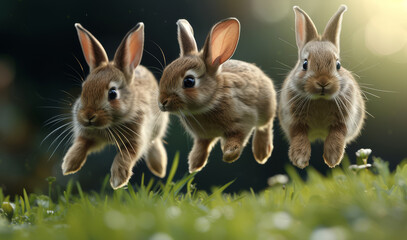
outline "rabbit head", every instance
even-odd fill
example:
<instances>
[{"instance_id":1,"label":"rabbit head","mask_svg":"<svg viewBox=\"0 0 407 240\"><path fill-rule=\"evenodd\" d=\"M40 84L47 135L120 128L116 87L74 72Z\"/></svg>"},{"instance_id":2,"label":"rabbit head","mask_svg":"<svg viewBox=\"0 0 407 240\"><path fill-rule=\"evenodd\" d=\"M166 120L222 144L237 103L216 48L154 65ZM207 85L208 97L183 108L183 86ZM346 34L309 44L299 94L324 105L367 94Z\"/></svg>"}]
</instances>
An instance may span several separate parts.
<instances>
[{"instance_id":1,"label":"rabbit head","mask_svg":"<svg viewBox=\"0 0 407 240\"><path fill-rule=\"evenodd\" d=\"M322 35L319 35L314 24L309 16L303 10L296 6L293 8L295 13L295 25L296 41L298 48L298 55L299 59L292 73L293 86L295 90L305 97L316 99L321 98L330 99L334 98L342 91L347 88L348 83L346 73L341 66L339 52L339 44L342 18L343 14L348 8L343 4L330 20L327 25Z\"/></svg>"},{"instance_id":2,"label":"rabbit head","mask_svg":"<svg viewBox=\"0 0 407 240\"><path fill-rule=\"evenodd\" d=\"M104 49L97 39L88 31L79 24L75 24L85 59L91 71L83 83L81 97L75 102L74 111L79 126L86 129L91 129L95 128L100 129L107 128L115 122L119 122L125 120L127 114L132 107L134 95L129 86L130 86L133 78L134 70L139 64L142 56L144 39L144 27L143 23L138 23L133 29L128 32L115 53L114 60L110 63Z\"/></svg>"},{"instance_id":3,"label":"rabbit head","mask_svg":"<svg viewBox=\"0 0 407 240\"><path fill-rule=\"evenodd\" d=\"M198 113L206 111L211 108L211 104L218 96L218 92L223 90L219 87L222 79L217 76L223 63L232 57L238 43L240 32L240 24L238 20L234 18L229 18L214 25L209 34L202 50L198 51L192 28L187 20L181 19L177 21L178 31L178 40L180 47L180 57L167 66L164 71L159 86L159 106L162 111Z\"/></svg>"}]
</instances>

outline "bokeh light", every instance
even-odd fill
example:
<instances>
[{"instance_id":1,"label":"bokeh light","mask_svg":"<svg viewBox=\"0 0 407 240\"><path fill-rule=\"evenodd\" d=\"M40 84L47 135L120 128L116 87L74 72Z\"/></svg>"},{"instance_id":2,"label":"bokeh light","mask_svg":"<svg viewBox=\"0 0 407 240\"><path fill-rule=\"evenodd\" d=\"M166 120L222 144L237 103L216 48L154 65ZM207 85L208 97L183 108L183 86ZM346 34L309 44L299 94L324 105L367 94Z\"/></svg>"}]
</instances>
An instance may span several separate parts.
<instances>
[{"instance_id":1,"label":"bokeh light","mask_svg":"<svg viewBox=\"0 0 407 240\"><path fill-rule=\"evenodd\" d=\"M391 0L387 1L373 0L366 1L364 3L365 10L369 18L369 20L365 27L365 39L366 47L373 53L379 55L390 55L395 54L403 50L407 43L407 0Z\"/></svg>"},{"instance_id":2,"label":"bokeh light","mask_svg":"<svg viewBox=\"0 0 407 240\"><path fill-rule=\"evenodd\" d=\"M388 55L393 54L403 49L406 43L407 36L407 32L402 26L396 22L392 21L385 16L379 16L371 19L366 27L365 34L365 38L366 46L374 53L382 55Z\"/></svg>"},{"instance_id":3,"label":"bokeh light","mask_svg":"<svg viewBox=\"0 0 407 240\"><path fill-rule=\"evenodd\" d=\"M286 17L290 11L291 9L291 5L289 1L283 0L272 0L274 1L266 0L253 0L252 2L253 14L258 20L271 23L280 21Z\"/></svg>"}]
</instances>

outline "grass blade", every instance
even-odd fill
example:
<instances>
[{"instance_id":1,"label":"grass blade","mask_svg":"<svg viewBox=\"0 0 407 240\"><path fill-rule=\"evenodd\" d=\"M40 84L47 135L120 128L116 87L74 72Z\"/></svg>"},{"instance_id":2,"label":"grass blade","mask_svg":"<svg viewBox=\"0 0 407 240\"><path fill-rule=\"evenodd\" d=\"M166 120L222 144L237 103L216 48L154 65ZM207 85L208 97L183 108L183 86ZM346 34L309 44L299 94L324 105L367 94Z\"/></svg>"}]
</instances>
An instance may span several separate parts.
<instances>
[{"instance_id":1,"label":"grass blade","mask_svg":"<svg viewBox=\"0 0 407 240\"><path fill-rule=\"evenodd\" d=\"M23 193L25 205L26 211L27 209L27 214L30 214L31 210L31 209L28 196L26 191L27 190L23 189Z\"/></svg>"}]
</instances>

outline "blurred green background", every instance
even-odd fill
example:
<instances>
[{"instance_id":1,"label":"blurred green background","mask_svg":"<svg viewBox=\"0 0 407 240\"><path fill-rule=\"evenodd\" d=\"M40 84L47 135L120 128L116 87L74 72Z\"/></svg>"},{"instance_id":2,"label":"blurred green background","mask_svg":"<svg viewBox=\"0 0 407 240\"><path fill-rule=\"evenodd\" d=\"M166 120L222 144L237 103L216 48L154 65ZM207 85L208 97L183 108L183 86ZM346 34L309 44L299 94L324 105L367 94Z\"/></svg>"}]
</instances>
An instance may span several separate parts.
<instances>
[{"instance_id":1,"label":"blurred green background","mask_svg":"<svg viewBox=\"0 0 407 240\"><path fill-rule=\"evenodd\" d=\"M56 176L59 184L63 185L71 178L79 180L84 189L98 189L104 176L108 173L116 150L111 146L102 153L91 155L82 170L74 175L66 177L61 175L60 165L64 153L69 145L68 136L60 130L56 131L40 146L41 141L50 133L63 124L45 126L46 119L70 111L71 95L78 96L80 92L79 76L84 75L76 57L84 67L85 75L88 71L73 24L79 22L99 39L110 57L128 30L141 21L145 23L145 52L141 63L150 68L159 79L164 60L157 45L164 51L167 64L179 56L179 49L176 37L176 21L180 18L188 19L194 28L197 43L201 47L213 23L228 17L237 17L241 23L241 38L234 58L256 63L272 78L278 90L287 73L297 60L297 51L295 42L293 5L299 5L311 16L320 32L341 3L347 4L349 9L344 15L341 39L341 51L342 65L356 74L359 82L363 84L368 98L367 109L374 117L368 117L362 135L346 149L351 161L355 161L354 152L360 148L371 148L374 155L389 161L392 169L406 156L407 116L407 0L348 0L336 1L308 0L304 1L274 0L260 0L242 1L226 0L194 1L190 0L124 1L54 1L2 0L0 10L0 187L8 194L20 193L23 187L30 191L42 191L47 185L46 176ZM220 147L216 146L211 155L208 164L196 177L197 188L205 189L237 179L228 190L265 189L268 176L284 172L284 166L289 163L287 153L288 145L276 120L273 155L265 165L256 164L249 144L240 159L232 164L222 163ZM180 150L181 160L177 178L187 173L187 155L192 145L192 140L181 127L177 118L173 116L166 140L166 146L170 163L176 151ZM311 165L323 172L329 171L322 159L322 144L314 144L312 152ZM153 177L148 171L144 163L140 161L133 170L132 183L140 181L142 172L148 178Z\"/></svg>"}]
</instances>

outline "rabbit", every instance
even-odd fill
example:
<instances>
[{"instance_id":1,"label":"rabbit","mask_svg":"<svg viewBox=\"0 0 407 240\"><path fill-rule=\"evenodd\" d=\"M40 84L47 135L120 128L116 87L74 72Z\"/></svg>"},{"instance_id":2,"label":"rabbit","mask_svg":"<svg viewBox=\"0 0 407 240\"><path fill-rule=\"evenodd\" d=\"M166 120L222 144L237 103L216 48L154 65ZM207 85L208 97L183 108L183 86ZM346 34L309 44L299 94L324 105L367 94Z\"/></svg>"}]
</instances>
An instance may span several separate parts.
<instances>
[{"instance_id":1,"label":"rabbit","mask_svg":"<svg viewBox=\"0 0 407 240\"><path fill-rule=\"evenodd\" d=\"M240 22L235 18L228 18L214 25L206 39L203 49L198 51L192 28L186 19L177 20L178 40L180 47L180 57L175 60L164 69L159 85L159 106L162 111L179 115L181 122L193 138L194 142L192 149L188 157L189 169L190 173L199 171L206 165L208 157L213 146L220 138L223 160L230 163L238 159L251 134L254 129L253 148L254 156L258 163L264 164L271 155L273 148L273 121L276 114L276 95L272 80L255 65L237 60L229 60L234 53L237 46L240 34Z\"/></svg>"},{"instance_id":2,"label":"rabbit","mask_svg":"<svg viewBox=\"0 0 407 240\"><path fill-rule=\"evenodd\" d=\"M309 163L311 152L311 143L320 140L324 141L324 149L323 158L325 163L332 168L338 165L343 157L346 145L352 141L359 135L364 124L365 114L365 104L359 85L350 72L340 65L339 46L342 17L347 8L344 4L339 9L328 22L323 34L319 35L314 24L308 15L296 5L293 9L295 13L295 25L296 41L298 48L298 61L296 65L283 82L280 96L278 113L280 124L290 143L289 152L289 158L294 165L300 168L305 168Z\"/></svg>"},{"instance_id":3,"label":"rabbit","mask_svg":"<svg viewBox=\"0 0 407 240\"><path fill-rule=\"evenodd\" d=\"M82 92L79 98L75 101L72 112L74 128L73 127L74 140L72 145L63 158L62 169L64 175L72 174L81 169L85 162L88 154L99 151L109 144L117 145L118 151L111 167L111 174L110 183L113 189L117 189L126 186L132 174L132 169L138 160L144 156L149 170L158 177L162 178L166 175L167 158L166 151L163 145L163 137L165 133L168 121L168 113L161 113L157 105L158 84L152 73L146 68L139 64L142 57L144 41L144 23L139 23L131 30L127 34L116 51L113 61L109 61L105 50L96 38L78 23L75 25L86 62L91 71L82 85Z\"/></svg>"}]
</instances>

